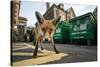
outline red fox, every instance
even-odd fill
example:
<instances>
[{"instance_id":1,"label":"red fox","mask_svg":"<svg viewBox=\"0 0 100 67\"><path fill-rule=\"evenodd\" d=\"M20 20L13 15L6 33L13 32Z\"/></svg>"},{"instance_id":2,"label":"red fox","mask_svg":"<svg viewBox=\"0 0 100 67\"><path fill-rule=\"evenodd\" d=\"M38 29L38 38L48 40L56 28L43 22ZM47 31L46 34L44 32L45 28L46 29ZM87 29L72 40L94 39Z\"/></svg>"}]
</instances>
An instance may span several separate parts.
<instances>
[{"instance_id":1,"label":"red fox","mask_svg":"<svg viewBox=\"0 0 100 67\"><path fill-rule=\"evenodd\" d=\"M37 24L38 22L38 26L36 28L35 33L35 37L34 46L35 44L34 56L37 56L38 49L38 45L41 45L41 49L43 50L42 43L45 42L53 45L53 46L55 53L59 53L59 51L57 50L53 40L53 35L56 29L58 23L61 17L60 16L57 18L50 20L46 20L40 13L36 11L35 14L38 21Z\"/></svg>"}]
</instances>

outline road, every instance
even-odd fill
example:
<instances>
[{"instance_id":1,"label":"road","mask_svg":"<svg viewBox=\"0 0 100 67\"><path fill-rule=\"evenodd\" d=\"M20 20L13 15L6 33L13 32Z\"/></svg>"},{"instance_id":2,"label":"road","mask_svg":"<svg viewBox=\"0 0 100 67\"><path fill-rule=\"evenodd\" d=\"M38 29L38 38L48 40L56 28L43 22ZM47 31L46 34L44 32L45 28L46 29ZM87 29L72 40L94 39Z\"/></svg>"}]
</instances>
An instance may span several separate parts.
<instances>
[{"instance_id":1,"label":"road","mask_svg":"<svg viewBox=\"0 0 100 67\"><path fill-rule=\"evenodd\" d=\"M55 54L55 51L54 53L52 45L48 44L44 44L42 45L44 49L45 50L40 50L39 48L38 55L36 58L33 58L34 45L33 47L32 43L13 43L12 46L12 56L11 54L12 59L12 63L14 66L19 65L30 65L45 64L52 64L65 63L80 62L96 61L97 61L97 47L95 46L86 46L82 45L66 44L56 44L57 49L61 52L59 54Z\"/></svg>"}]
</instances>

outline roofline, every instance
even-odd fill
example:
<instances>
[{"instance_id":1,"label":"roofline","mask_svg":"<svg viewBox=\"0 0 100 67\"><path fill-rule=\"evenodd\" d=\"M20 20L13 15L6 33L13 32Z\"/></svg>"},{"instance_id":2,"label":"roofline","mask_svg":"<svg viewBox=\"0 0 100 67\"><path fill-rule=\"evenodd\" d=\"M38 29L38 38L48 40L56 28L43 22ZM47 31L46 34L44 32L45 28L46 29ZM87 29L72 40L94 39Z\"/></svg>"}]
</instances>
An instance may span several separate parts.
<instances>
[{"instance_id":1,"label":"roofline","mask_svg":"<svg viewBox=\"0 0 100 67\"><path fill-rule=\"evenodd\" d=\"M46 13L48 13L49 10L55 6L57 5L53 4L43 15L44 17Z\"/></svg>"},{"instance_id":2,"label":"roofline","mask_svg":"<svg viewBox=\"0 0 100 67\"><path fill-rule=\"evenodd\" d=\"M73 8L72 7L72 6L66 10L66 14L67 12L70 8L73 12L75 16L76 16L76 15Z\"/></svg>"},{"instance_id":3,"label":"roofline","mask_svg":"<svg viewBox=\"0 0 100 67\"><path fill-rule=\"evenodd\" d=\"M58 6L54 4L42 15L45 16L51 8L55 7L61 10L66 13L68 13L66 12L70 9L72 9L72 12L73 10L75 17L76 15L72 7L68 8L66 11Z\"/></svg>"},{"instance_id":4,"label":"roofline","mask_svg":"<svg viewBox=\"0 0 100 67\"><path fill-rule=\"evenodd\" d=\"M54 4L42 15L45 16L46 12L47 14L49 10L54 7L59 8L66 13L67 12L63 9Z\"/></svg>"},{"instance_id":5,"label":"roofline","mask_svg":"<svg viewBox=\"0 0 100 67\"><path fill-rule=\"evenodd\" d=\"M69 20L69 22L82 18L86 16L92 15L93 16L91 12L89 12L80 16L78 16Z\"/></svg>"}]
</instances>

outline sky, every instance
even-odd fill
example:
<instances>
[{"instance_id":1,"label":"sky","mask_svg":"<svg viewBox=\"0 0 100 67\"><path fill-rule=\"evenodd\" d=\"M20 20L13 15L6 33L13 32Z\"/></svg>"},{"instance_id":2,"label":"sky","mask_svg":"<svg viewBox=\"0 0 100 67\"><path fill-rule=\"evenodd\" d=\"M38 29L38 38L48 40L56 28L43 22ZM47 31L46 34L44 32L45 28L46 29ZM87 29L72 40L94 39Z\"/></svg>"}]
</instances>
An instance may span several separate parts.
<instances>
[{"instance_id":1,"label":"sky","mask_svg":"<svg viewBox=\"0 0 100 67\"><path fill-rule=\"evenodd\" d=\"M29 20L27 22L27 26L28 26L32 27L36 25L34 25L37 21L37 20L35 16L35 11L38 11L39 12L43 15L46 11L46 3L45 2L33 1L21 1L20 12L20 16L25 17ZM93 10L97 7L94 5L82 5L74 4L70 4L64 3L64 10L66 10L71 7L73 8L76 15L76 16L80 16L81 15L89 12L93 12ZM50 3L50 5L51 7L53 3ZM57 5L58 5L58 3L54 3Z\"/></svg>"}]
</instances>

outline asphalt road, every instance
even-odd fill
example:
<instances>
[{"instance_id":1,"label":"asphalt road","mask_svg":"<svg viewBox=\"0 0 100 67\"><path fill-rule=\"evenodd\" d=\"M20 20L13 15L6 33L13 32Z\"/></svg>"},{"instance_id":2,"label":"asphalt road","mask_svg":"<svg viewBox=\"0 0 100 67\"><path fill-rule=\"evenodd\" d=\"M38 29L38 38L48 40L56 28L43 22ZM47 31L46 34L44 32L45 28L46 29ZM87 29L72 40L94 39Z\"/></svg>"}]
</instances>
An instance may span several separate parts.
<instances>
[{"instance_id":1,"label":"asphalt road","mask_svg":"<svg viewBox=\"0 0 100 67\"><path fill-rule=\"evenodd\" d=\"M88 46L78 45L64 44L56 44L57 49L61 52L69 54L69 56L67 57L65 57L61 60L55 62L51 62L47 64L54 63L65 63L78 62L84 62L93 61L97 61L97 47L95 46ZM49 49L52 50L47 46L49 45L44 46L47 48L45 49Z\"/></svg>"},{"instance_id":2,"label":"asphalt road","mask_svg":"<svg viewBox=\"0 0 100 67\"><path fill-rule=\"evenodd\" d=\"M79 62L86 62L93 61L97 61L97 46L87 46L85 45L86 46L82 45L66 44L56 44L56 48L59 49L57 50L61 52L59 53L65 53L69 55L67 56L66 56L59 60L55 61L48 62L46 63L42 63L45 64L51 64L66 63L70 63L74 62L72 63ZM26 46L22 43L13 43L12 46L12 62L16 62L27 59L31 59L32 58L32 54L31 56L25 55L23 56L13 55L14 52L23 52L24 53L25 52L33 54L33 51L35 51L31 48ZM53 46L49 44L44 44L42 45L44 49L51 51L53 51ZM28 43L26 44L32 45L32 43ZM41 53L41 51L38 52ZM24 49L19 49L22 48Z\"/></svg>"}]
</instances>

